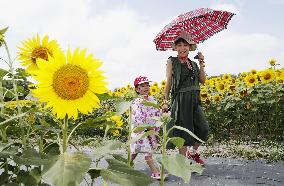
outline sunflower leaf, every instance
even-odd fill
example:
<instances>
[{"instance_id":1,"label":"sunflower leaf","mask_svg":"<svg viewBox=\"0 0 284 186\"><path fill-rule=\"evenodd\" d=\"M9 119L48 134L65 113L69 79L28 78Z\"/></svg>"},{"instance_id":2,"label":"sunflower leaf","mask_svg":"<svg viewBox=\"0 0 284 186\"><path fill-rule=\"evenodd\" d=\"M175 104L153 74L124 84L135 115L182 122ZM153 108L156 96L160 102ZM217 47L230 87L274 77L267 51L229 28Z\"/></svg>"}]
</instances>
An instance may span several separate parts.
<instances>
[{"instance_id":1,"label":"sunflower leaf","mask_svg":"<svg viewBox=\"0 0 284 186\"><path fill-rule=\"evenodd\" d=\"M105 169L101 170L101 175L105 181L106 180L110 181L114 183L126 186L146 186L152 183L153 179L143 173L128 166L126 164L114 159L106 159L109 165L107 169Z\"/></svg>"},{"instance_id":2,"label":"sunflower leaf","mask_svg":"<svg viewBox=\"0 0 284 186\"><path fill-rule=\"evenodd\" d=\"M0 35L2 35L7 31L9 27L7 27L5 28L0 30Z\"/></svg>"},{"instance_id":3,"label":"sunflower leaf","mask_svg":"<svg viewBox=\"0 0 284 186\"><path fill-rule=\"evenodd\" d=\"M83 153L77 152L78 153L71 154L65 153L58 156L58 158L52 165L48 166L48 171L47 169L43 175L42 174L43 181L49 184L54 185L68 186L71 185L80 185L85 174L89 169L91 163L91 159L87 155Z\"/></svg>"},{"instance_id":4,"label":"sunflower leaf","mask_svg":"<svg viewBox=\"0 0 284 186\"><path fill-rule=\"evenodd\" d=\"M191 176L191 172L195 172L202 173L203 169L201 165L197 164L192 164L191 160L187 159L185 156L178 154L174 155L166 155L164 160L163 163L165 167L168 171L171 174L180 177L187 183L189 182Z\"/></svg>"}]
</instances>

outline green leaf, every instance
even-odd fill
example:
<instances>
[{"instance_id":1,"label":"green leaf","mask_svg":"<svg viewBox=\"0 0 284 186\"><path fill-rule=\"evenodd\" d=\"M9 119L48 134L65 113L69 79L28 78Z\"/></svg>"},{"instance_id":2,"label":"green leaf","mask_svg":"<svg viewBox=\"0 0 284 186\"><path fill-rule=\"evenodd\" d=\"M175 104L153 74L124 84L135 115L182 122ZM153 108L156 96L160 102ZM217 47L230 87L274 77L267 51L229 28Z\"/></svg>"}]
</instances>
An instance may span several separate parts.
<instances>
[{"instance_id":1,"label":"green leaf","mask_svg":"<svg viewBox=\"0 0 284 186\"><path fill-rule=\"evenodd\" d=\"M147 130L151 130L155 128L155 126L146 124L141 124L141 125L134 128L133 131L135 133L142 132L140 131L145 131L147 128Z\"/></svg>"},{"instance_id":2,"label":"green leaf","mask_svg":"<svg viewBox=\"0 0 284 186\"><path fill-rule=\"evenodd\" d=\"M203 169L201 165L197 164L192 164L192 161L185 157L185 156L178 154L174 155L166 155L164 160L163 163L165 167L168 171L171 174L180 177L184 180L185 183L189 183L191 176L191 172L195 172L202 173Z\"/></svg>"},{"instance_id":3,"label":"green leaf","mask_svg":"<svg viewBox=\"0 0 284 186\"><path fill-rule=\"evenodd\" d=\"M98 169L93 168L89 169L88 173L91 177L92 181L93 180L97 178L100 177L101 169Z\"/></svg>"},{"instance_id":4,"label":"green leaf","mask_svg":"<svg viewBox=\"0 0 284 186\"><path fill-rule=\"evenodd\" d=\"M0 69L0 79L2 80L4 76L8 73L10 73L8 71L1 68Z\"/></svg>"},{"instance_id":5,"label":"green leaf","mask_svg":"<svg viewBox=\"0 0 284 186\"><path fill-rule=\"evenodd\" d=\"M110 181L113 183L119 184L125 186L146 186L152 183L154 181L150 177L143 173L134 169L119 161L114 159L107 159L105 160L109 163L108 169L105 169L101 170L101 175L105 181L106 180Z\"/></svg>"},{"instance_id":6,"label":"green leaf","mask_svg":"<svg viewBox=\"0 0 284 186\"><path fill-rule=\"evenodd\" d=\"M19 186L21 185L15 182L11 182L4 185L5 186Z\"/></svg>"},{"instance_id":7,"label":"green leaf","mask_svg":"<svg viewBox=\"0 0 284 186\"><path fill-rule=\"evenodd\" d=\"M103 93L105 94L96 94L96 96L100 99L98 100L105 101L103 100L113 99L114 97L109 95L108 93Z\"/></svg>"},{"instance_id":8,"label":"green leaf","mask_svg":"<svg viewBox=\"0 0 284 186\"><path fill-rule=\"evenodd\" d=\"M50 142L52 143L46 143L44 146L43 152L50 156L60 155L58 154L60 154L60 146L56 143Z\"/></svg>"},{"instance_id":9,"label":"green leaf","mask_svg":"<svg viewBox=\"0 0 284 186\"><path fill-rule=\"evenodd\" d=\"M18 157L19 156L16 156L13 158L15 162L16 163L22 165L34 165L38 166L45 165L49 164L51 161L51 159L46 156L46 155L38 153L35 149L31 148L27 148L29 149L24 150L22 155Z\"/></svg>"},{"instance_id":10,"label":"green leaf","mask_svg":"<svg viewBox=\"0 0 284 186\"><path fill-rule=\"evenodd\" d=\"M183 147L185 140L183 138L179 137L173 137L169 139L169 142L173 143L173 144L179 148Z\"/></svg>"},{"instance_id":11,"label":"green leaf","mask_svg":"<svg viewBox=\"0 0 284 186\"><path fill-rule=\"evenodd\" d=\"M2 124L3 126L4 124L16 119L20 118L26 115L26 113L24 113L11 117L8 119L2 122L0 122L0 128Z\"/></svg>"},{"instance_id":12,"label":"green leaf","mask_svg":"<svg viewBox=\"0 0 284 186\"><path fill-rule=\"evenodd\" d=\"M126 143L126 146L130 145L130 144L135 142L143 138L145 138L151 135L154 135L158 136L160 134L156 132L157 131L151 130L149 131L148 131L144 133L139 135L138 137L134 138L133 138Z\"/></svg>"},{"instance_id":13,"label":"green leaf","mask_svg":"<svg viewBox=\"0 0 284 186\"><path fill-rule=\"evenodd\" d=\"M154 108L158 109L161 107L159 105L154 103L150 102L143 100L145 101L143 101L140 103L146 106L154 107Z\"/></svg>"},{"instance_id":14,"label":"green leaf","mask_svg":"<svg viewBox=\"0 0 284 186\"><path fill-rule=\"evenodd\" d=\"M86 154L78 152L75 152L77 153L71 154L65 153L60 155L57 161L44 173L42 177L44 182L53 185L67 186L74 185L80 185L85 174L89 169L91 163L91 159Z\"/></svg>"},{"instance_id":15,"label":"green leaf","mask_svg":"<svg viewBox=\"0 0 284 186\"><path fill-rule=\"evenodd\" d=\"M93 154L97 160L108 154L115 154L119 148L120 149L122 146L124 144L118 141L107 141L105 142L100 146L96 148L95 149L95 150Z\"/></svg>"},{"instance_id":16,"label":"green leaf","mask_svg":"<svg viewBox=\"0 0 284 186\"><path fill-rule=\"evenodd\" d=\"M122 156L122 155L115 154L111 155L117 160L122 162L126 164L128 163L127 159ZM134 163L132 160L130 163L131 168L132 166L133 168Z\"/></svg>"},{"instance_id":17,"label":"green leaf","mask_svg":"<svg viewBox=\"0 0 284 186\"><path fill-rule=\"evenodd\" d=\"M7 27L5 28L0 30L0 35L2 35L7 31L9 27Z\"/></svg>"},{"instance_id":18,"label":"green leaf","mask_svg":"<svg viewBox=\"0 0 284 186\"><path fill-rule=\"evenodd\" d=\"M14 143L1 143L0 141L0 152L6 149L12 145Z\"/></svg>"},{"instance_id":19,"label":"green leaf","mask_svg":"<svg viewBox=\"0 0 284 186\"><path fill-rule=\"evenodd\" d=\"M4 183L7 183L9 179L10 175L6 172L2 172L0 175L0 185L4 185Z\"/></svg>"},{"instance_id":20,"label":"green leaf","mask_svg":"<svg viewBox=\"0 0 284 186\"><path fill-rule=\"evenodd\" d=\"M117 109L116 107L117 113L118 115L122 115L124 113L129 109L130 109L132 102L128 101L129 102L125 101L122 101L124 102L121 102L117 104Z\"/></svg>"},{"instance_id":21,"label":"green leaf","mask_svg":"<svg viewBox=\"0 0 284 186\"><path fill-rule=\"evenodd\" d=\"M17 178L19 182L24 183L24 185L35 186L37 186L39 182L39 180L38 180L31 175L29 174L30 173L23 170L19 170L21 171L17 174Z\"/></svg>"},{"instance_id":22,"label":"green leaf","mask_svg":"<svg viewBox=\"0 0 284 186\"><path fill-rule=\"evenodd\" d=\"M108 118L109 118L115 115L115 113L113 112L108 112L103 115L101 116L96 116L95 118L91 118L87 119L84 121L83 121L81 126L80 127L80 128L89 127L98 127L105 124L111 124L108 122L106 122ZM98 125L99 124L101 125Z\"/></svg>"},{"instance_id":23,"label":"green leaf","mask_svg":"<svg viewBox=\"0 0 284 186\"><path fill-rule=\"evenodd\" d=\"M62 131L59 129L57 129L53 127L44 125L35 125L34 128L38 130L43 131L52 132L56 134L58 134Z\"/></svg>"},{"instance_id":24,"label":"green leaf","mask_svg":"<svg viewBox=\"0 0 284 186\"><path fill-rule=\"evenodd\" d=\"M203 143L206 143L204 141L199 138L193 133L187 129L183 127L179 126L173 126L173 128L174 128L185 131L186 132L193 137L199 141Z\"/></svg>"},{"instance_id":25,"label":"green leaf","mask_svg":"<svg viewBox=\"0 0 284 186\"><path fill-rule=\"evenodd\" d=\"M18 152L18 148L16 147L11 147L13 148L6 149L0 152L0 158L7 158L13 156L11 157L16 157L16 155Z\"/></svg>"}]
</instances>

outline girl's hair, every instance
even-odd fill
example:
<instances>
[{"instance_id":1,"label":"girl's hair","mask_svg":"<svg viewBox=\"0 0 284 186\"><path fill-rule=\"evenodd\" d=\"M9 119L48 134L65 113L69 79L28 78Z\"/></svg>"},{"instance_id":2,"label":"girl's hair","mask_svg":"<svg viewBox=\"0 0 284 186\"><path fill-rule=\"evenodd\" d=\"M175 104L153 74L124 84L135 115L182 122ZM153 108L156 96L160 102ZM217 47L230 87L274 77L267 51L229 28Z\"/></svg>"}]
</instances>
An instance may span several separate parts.
<instances>
[{"instance_id":1,"label":"girl's hair","mask_svg":"<svg viewBox=\"0 0 284 186\"><path fill-rule=\"evenodd\" d=\"M136 89L137 89L139 85L136 85L135 88L135 92L139 95L139 93Z\"/></svg>"}]
</instances>

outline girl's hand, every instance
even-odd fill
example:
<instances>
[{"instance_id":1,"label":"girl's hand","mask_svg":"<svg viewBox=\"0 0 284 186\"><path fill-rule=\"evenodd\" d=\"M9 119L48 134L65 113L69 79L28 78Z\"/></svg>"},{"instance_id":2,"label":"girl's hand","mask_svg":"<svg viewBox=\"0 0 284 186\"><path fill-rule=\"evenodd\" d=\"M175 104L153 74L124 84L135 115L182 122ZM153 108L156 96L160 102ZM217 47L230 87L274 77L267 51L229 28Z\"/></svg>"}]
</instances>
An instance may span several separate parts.
<instances>
[{"instance_id":1,"label":"girl's hand","mask_svg":"<svg viewBox=\"0 0 284 186\"><path fill-rule=\"evenodd\" d=\"M162 106L162 111L163 113L168 112L169 108L169 105L166 103L165 102Z\"/></svg>"}]
</instances>

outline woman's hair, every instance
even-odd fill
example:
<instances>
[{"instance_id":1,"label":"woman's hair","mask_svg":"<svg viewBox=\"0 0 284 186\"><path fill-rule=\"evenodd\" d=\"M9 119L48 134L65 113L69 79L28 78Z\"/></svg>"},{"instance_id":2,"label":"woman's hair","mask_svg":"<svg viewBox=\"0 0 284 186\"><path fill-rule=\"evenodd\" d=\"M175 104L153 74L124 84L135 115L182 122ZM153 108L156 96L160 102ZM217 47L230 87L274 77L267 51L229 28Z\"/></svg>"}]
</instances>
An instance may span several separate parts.
<instances>
[{"instance_id":1,"label":"woman's hair","mask_svg":"<svg viewBox=\"0 0 284 186\"><path fill-rule=\"evenodd\" d=\"M190 48L189 50L191 51L195 51L197 47L197 45L195 44L189 44L185 39L181 38L180 38L174 42L174 46L178 45L179 43L183 43L188 45Z\"/></svg>"},{"instance_id":2,"label":"woman's hair","mask_svg":"<svg viewBox=\"0 0 284 186\"><path fill-rule=\"evenodd\" d=\"M189 45L189 44L185 39L181 38L180 38L174 42L174 45L176 45L180 43L185 43Z\"/></svg>"}]
</instances>

